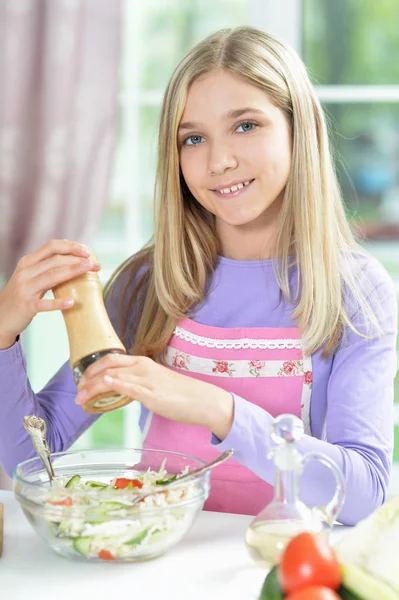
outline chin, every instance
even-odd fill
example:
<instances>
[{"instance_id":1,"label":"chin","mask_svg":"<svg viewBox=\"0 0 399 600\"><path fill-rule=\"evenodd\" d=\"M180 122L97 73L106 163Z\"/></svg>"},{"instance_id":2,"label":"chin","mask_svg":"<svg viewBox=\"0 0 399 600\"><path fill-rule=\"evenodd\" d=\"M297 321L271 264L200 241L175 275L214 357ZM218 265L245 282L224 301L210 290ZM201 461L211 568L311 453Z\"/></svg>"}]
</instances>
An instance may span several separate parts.
<instances>
[{"instance_id":1,"label":"chin","mask_svg":"<svg viewBox=\"0 0 399 600\"><path fill-rule=\"evenodd\" d=\"M241 226L245 226L250 224L256 221L259 217L259 215L237 214L239 215L219 215L218 218L222 221L228 225L237 227Z\"/></svg>"}]
</instances>

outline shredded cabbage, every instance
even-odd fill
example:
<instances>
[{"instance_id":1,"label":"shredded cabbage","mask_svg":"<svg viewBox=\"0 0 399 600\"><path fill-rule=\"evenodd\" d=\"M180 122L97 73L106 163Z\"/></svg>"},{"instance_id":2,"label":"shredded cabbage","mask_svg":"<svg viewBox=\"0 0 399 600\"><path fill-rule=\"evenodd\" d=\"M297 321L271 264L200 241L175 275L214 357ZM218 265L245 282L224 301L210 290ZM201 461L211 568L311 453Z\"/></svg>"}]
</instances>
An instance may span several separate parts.
<instances>
[{"instance_id":1,"label":"shredded cabbage","mask_svg":"<svg viewBox=\"0 0 399 600\"><path fill-rule=\"evenodd\" d=\"M51 530L58 543L65 543L76 552L90 558L101 557L102 552L107 551L116 559L126 559L144 555L154 556L161 553L183 536L203 502L203 491L194 481L182 482L181 486L163 489L162 481L170 475L165 470L165 460L159 471L148 470L138 475L130 470L119 476L107 481L85 479L76 474L72 477L60 476L53 479L51 487L48 491L46 517L51 522ZM153 490L158 492L134 504L136 498ZM118 489L118 480L131 480L128 487ZM166 511L150 510L160 507ZM187 467L182 473L189 472Z\"/></svg>"}]
</instances>

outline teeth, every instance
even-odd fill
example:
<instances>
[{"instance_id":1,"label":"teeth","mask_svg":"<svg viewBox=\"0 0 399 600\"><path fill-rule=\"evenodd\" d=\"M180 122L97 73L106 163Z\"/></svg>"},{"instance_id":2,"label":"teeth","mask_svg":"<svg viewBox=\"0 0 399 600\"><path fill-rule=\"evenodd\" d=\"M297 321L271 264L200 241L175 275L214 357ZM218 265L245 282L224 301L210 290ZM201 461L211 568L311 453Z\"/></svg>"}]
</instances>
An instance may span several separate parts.
<instances>
[{"instance_id":1,"label":"teeth","mask_svg":"<svg viewBox=\"0 0 399 600\"><path fill-rule=\"evenodd\" d=\"M245 181L247 182L240 183L230 188L226 188L219 190L218 189L219 193L226 194L230 193L235 192L241 189L245 186L247 186L252 182L250 181Z\"/></svg>"}]
</instances>

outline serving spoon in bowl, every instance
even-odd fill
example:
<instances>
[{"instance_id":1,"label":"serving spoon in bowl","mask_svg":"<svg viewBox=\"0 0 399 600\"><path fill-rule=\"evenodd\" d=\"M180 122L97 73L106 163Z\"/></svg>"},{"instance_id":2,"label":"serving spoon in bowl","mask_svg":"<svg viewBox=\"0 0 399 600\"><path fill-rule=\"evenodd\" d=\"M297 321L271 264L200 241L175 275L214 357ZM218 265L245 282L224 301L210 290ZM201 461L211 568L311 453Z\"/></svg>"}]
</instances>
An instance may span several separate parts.
<instances>
[{"instance_id":1,"label":"serving spoon in bowl","mask_svg":"<svg viewBox=\"0 0 399 600\"><path fill-rule=\"evenodd\" d=\"M166 488L177 487L190 480L221 464L232 456L234 452L233 448L225 451L212 461L202 466L187 473L174 475L156 481L156 485L160 487L160 489L155 489L146 493L141 494L131 501L132 505L139 503L147 497L154 495L161 492Z\"/></svg>"},{"instance_id":2,"label":"serving spoon in bowl","mask_svg":"<svg viewBox=\"0 0 399 600\"><path fill-rule=\"evenodd\" d=\"M50 457L50 449L46 437L47 426L45 421L39 417L34 415L24 416L23 423L25 428L31 437L33 445L38 455L42 461L51 482L55 476Z\"/></svg>"}]
</instances>

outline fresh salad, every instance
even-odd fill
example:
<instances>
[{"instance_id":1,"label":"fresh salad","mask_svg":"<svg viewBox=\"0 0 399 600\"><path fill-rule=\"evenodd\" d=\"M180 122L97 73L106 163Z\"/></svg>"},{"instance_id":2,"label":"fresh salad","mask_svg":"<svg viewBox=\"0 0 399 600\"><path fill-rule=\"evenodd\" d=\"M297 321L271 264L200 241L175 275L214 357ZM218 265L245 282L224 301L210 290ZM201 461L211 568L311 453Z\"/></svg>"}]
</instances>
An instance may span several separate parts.
<instances>
[{"instance_id":1,"label":"fresh salad","mask_svg":"<svg viewBox=\"0 0 399 600\"><path fill-rule=\"evenodd\" d=\"M85 479L77 473L71 477L60 476L53 479L46 502L46 518L51 521L51 534L57 538L57 542L68 545L74 551L88 558L99 558L105 560L123 560L156 555L161 553L180 539L188 528L199 506L203 501L203 491L194 481L189 481L179 486L162 489L166 482L176 479L176 475L169 476L162 464L160 471L149 470L144 473L132 475L131 470L122 477L116 477L109 482ZM158 492L135 503L137 497L153 491Z\"/></svg>"}]
</instances>

